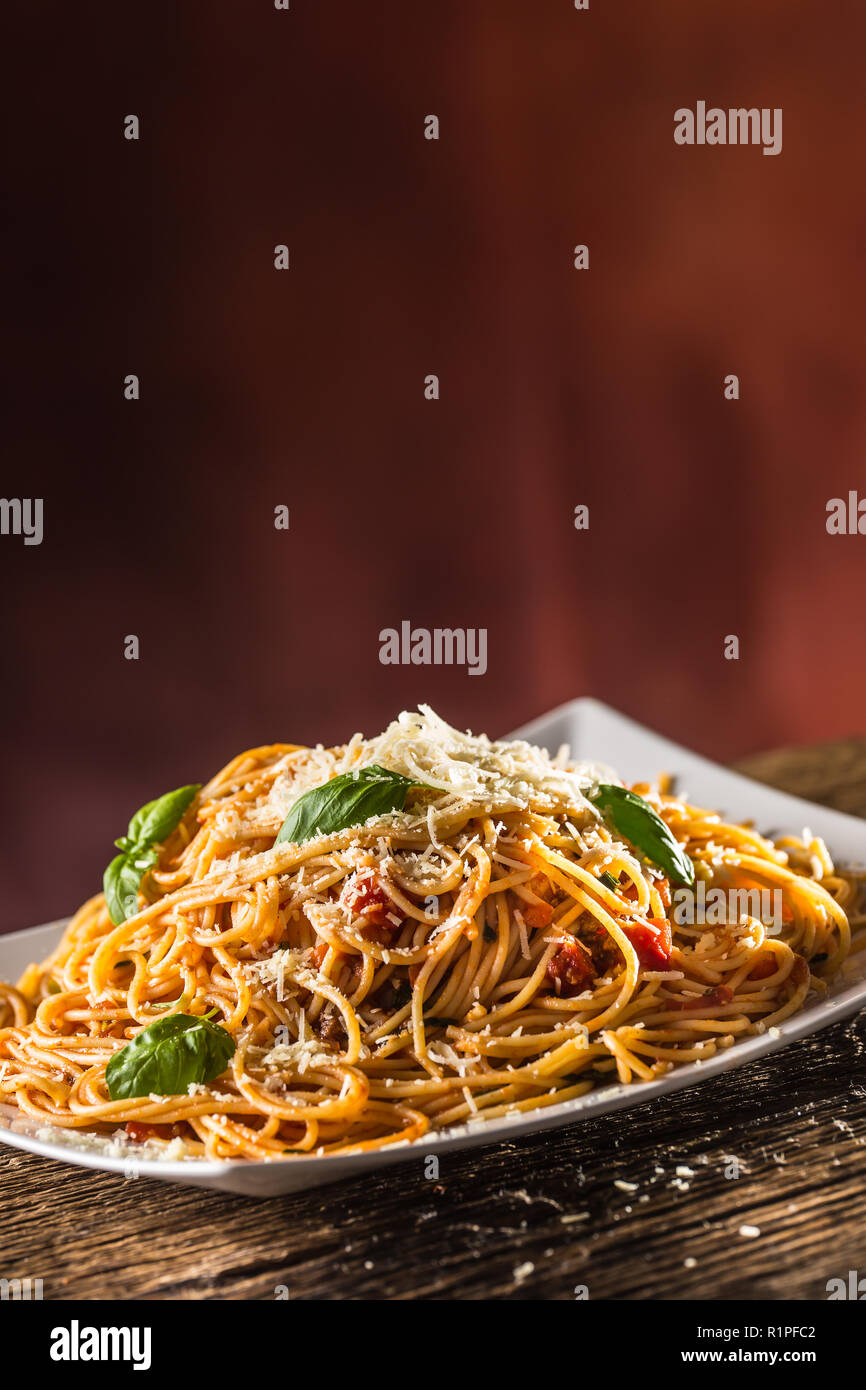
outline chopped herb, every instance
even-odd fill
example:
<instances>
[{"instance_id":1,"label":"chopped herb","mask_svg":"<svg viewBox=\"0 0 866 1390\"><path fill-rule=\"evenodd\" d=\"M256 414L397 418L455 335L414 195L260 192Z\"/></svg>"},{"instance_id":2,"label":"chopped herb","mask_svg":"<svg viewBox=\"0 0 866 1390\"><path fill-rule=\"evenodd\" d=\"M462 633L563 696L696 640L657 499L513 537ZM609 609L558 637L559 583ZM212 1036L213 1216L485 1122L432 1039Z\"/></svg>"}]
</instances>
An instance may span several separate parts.
<instances>
[{"instance_id":1,"label":"chopped herb","mask_svg":"<svg viewBox=\"0 0 866 1390\"><path fill-rule=\"evenodd\" d=\"M391 981L392 1000L391 1007L395 1009L402 1008L411 1001L412 993L412 989L408 982L402 980L397 982Z\"/></svg>"}]
</instances>

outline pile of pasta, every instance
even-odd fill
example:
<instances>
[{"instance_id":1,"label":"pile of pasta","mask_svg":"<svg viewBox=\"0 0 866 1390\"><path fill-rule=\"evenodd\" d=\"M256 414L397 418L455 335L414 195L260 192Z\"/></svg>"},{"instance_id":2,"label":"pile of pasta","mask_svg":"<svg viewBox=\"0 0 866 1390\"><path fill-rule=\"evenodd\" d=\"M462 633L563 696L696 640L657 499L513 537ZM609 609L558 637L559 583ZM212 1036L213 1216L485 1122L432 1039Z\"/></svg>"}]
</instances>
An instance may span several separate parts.
<instances>
[{"instance_id":1,"label":"pile of pasta","mask_svg":"<svg viewBox=\"0 0 866 1390\"><path fill-rule=\"evenodd\" d=\"M613 1083L649 1082L678 1065L706 1061L746 1036L776 1027L832 978L864 933L861 878L838 871L820 839L787 837L774 842L677 798L664 784L631 788L664 823L705 887L779 892L782 919L770 925L748 911L714 924L684 920L672 876L612 830L590 800L598 772L521 744L496 744L455 733L453 748L431 712L402 718L402 742L355 739L334 749L273 745L241 753L198 793L144 876L132 915L115 924L101 893L80 907L52 956L0 990L0 1098L35 1124L123 1137L131 1148L146 1142L192 1158L294 1160L299 1156L361 1151L418 1139L429 1131L542 1109ZM105 1069L142 1030L175 1014L205 1019L230 1035L231 1059L219 1075L181 1090L112 1099ZM287 813L302 795L375 761L413 782L406 806L300 842L276 840Z\"/></svg>"}]
</instances>

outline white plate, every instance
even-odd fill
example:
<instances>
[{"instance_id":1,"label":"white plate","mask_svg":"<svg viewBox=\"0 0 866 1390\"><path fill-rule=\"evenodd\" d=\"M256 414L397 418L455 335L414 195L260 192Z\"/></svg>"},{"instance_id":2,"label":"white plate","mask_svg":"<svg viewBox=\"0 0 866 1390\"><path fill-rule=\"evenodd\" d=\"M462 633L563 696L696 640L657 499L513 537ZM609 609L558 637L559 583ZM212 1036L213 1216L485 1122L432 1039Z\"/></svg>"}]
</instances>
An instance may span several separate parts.
<instances>
[{"instance_id":1,"label":"white plate","mask_svg":"<svg viewBox=\"0 0 866 1390\"><path fill-rule=\"evenodd\" d=\"M100 1169L261 1196L311 1188L414 1158L490 1143L571 1123L583 1117L642 1103L761 1057L855 1012L866 1004L866 978L852 962L829 992L780 1025L779 1036L760 1035L749 1038L698 1066L687 1063L653 1083L609 1087L532 1114L464 1127L363 1155L298 1158L274 1162L135 1161L37 1139L32 1132L14 1132L5 1125L21 1122L7 1108L0 1135L3 1142L58 1160ZM825 839L835 859L842 864L862 864L866 855L866 826L862 820L784 794L729 771L657 735L593 699L580 699L565 705L518 731L519 735L555 751L563 743L569 743L575 758L607 763L627 781L652 779L665 770L676 777L678 789L698 804L718 810L733 821L752 819L763 833L799 833L805 825ZM64 924L55 923L0 938L0 978L14 980L31 960L43 958L58 940Z\"/></svg>"}]
</instances>

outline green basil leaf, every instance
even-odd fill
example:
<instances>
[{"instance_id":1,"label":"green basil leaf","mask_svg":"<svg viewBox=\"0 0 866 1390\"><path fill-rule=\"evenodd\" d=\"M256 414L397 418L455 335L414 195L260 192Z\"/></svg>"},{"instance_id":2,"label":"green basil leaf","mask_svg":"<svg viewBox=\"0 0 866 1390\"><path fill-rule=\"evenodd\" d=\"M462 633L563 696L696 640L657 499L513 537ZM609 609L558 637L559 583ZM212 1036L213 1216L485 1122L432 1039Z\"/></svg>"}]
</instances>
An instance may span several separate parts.
<instances>
[{"instance_id":1,"label":"green basil leaf","mask_svg":"<svg viewBox=\"0 0 866 1390\"><path fill-rule=\"evenodd\" d=\"M235 1042L226 1029L201 1016L174 1014L148 1024L123 1048L113 1055L106 1068L106 1079L111 1100L118 1100L155 1095L183 1095L191 1083L208 1084L225 1070L235 1051Z\"/></svg>"},{"instance_id":2,"label":"green basil leaf","mask_svg":"<svg viewBox=\"0 0 866 1390\"><path fill-rule=\"evenodd\" d=\"M695 881L694 865L668 827L647 802L626 788L611 784L600 784L589 798L598 808L613 830L637 849L651 862L664 870L674 882L687 886L693 886Z\"/></svg>"},{"instance_id":3,"label":"green basil leaf","mask_svg":"<svg viewBox=\"0 0 866 1390\"><path fill-rule=\"evenodd\" d=\"M323 784L304 793L293 803L277 835L275 844L286 842L300 844L317 835L327 835L363 823L372 817L404 808L409 789L418 785L400 774L372 764L355 772L344 773Z\"/></svg>"},{"instance_id":4,"label":"green basil leaf","mask_svg":"<svg viewBox=\"0 0 866 1390\"><path fill-rule=\"evenodd\" d=\"M200 784L193 784L171 791L141 807L129 823L128 844L121 844L121 848L129 848L129 842L135 846L162 843L175 830L200 789Z\"/></svg>"},{"instance_id":5,"label":"green basil leaf","mask_svg":"<svg viewBox=\"0 0 866 1390\"><path fill-rule=\"evenodd\" d=\"M155 848L142 847L117 855L111 862L104 873L103 884L106 902L112 922L117 926L137 913L139 887L146 871L158 861L159 854Z\"/></svg>"},{"instance_id":6,"label":"green basil leaf","mask_svg":"<svg viewBox=\"0 0 866 1390\"><path fill-rule=\"evenodd\" d=\"M599 877L601 883L613 891L617 891L620 887L620 881L616 878L609 871L604 871Z\"/></svg>"},{"instance_id":7,"label":"green basil leaf","mask_svg":"<svg viewBox=\"0 0 866 1390\"><path fill-rule=\"evenodd\" d=\"M138 892L144 873L157 862L159 855L154 846L163 841L174 831L200 789L200 784L186 786L165 794L141 807L130 822L127 834L114 842L121 851L111 862L104 873L103 882L105 897L111 919L117 926L138 911Z\"/></svg>"}]
</instances>

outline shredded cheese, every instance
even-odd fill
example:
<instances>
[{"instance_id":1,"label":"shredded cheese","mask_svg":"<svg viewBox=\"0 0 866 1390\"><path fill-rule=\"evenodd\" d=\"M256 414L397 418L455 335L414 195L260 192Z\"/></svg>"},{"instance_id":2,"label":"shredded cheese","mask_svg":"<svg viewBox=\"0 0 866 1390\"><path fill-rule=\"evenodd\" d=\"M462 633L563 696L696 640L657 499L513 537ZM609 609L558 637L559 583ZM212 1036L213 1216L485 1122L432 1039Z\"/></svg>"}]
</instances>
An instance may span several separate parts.
<instances>
[{"instance_id":1,"label":"shredded cheese","mask_svg":"<svg viewBox=\"0 0 866 1390\"><path fill-rule=\"evenodd\" d=\"M524 810L551 811L571 809L595 816L595 812L584 793L601 780L620 780L598 764L575 763L559 766L546 751L521 740L495 742L483 735L466 734L448 725L430 706L421 704L417 712L403 711L380 736L363 745L363 764L376 763L459 801L488 806L491 814Z\"/></svg>"}]
</instances>

